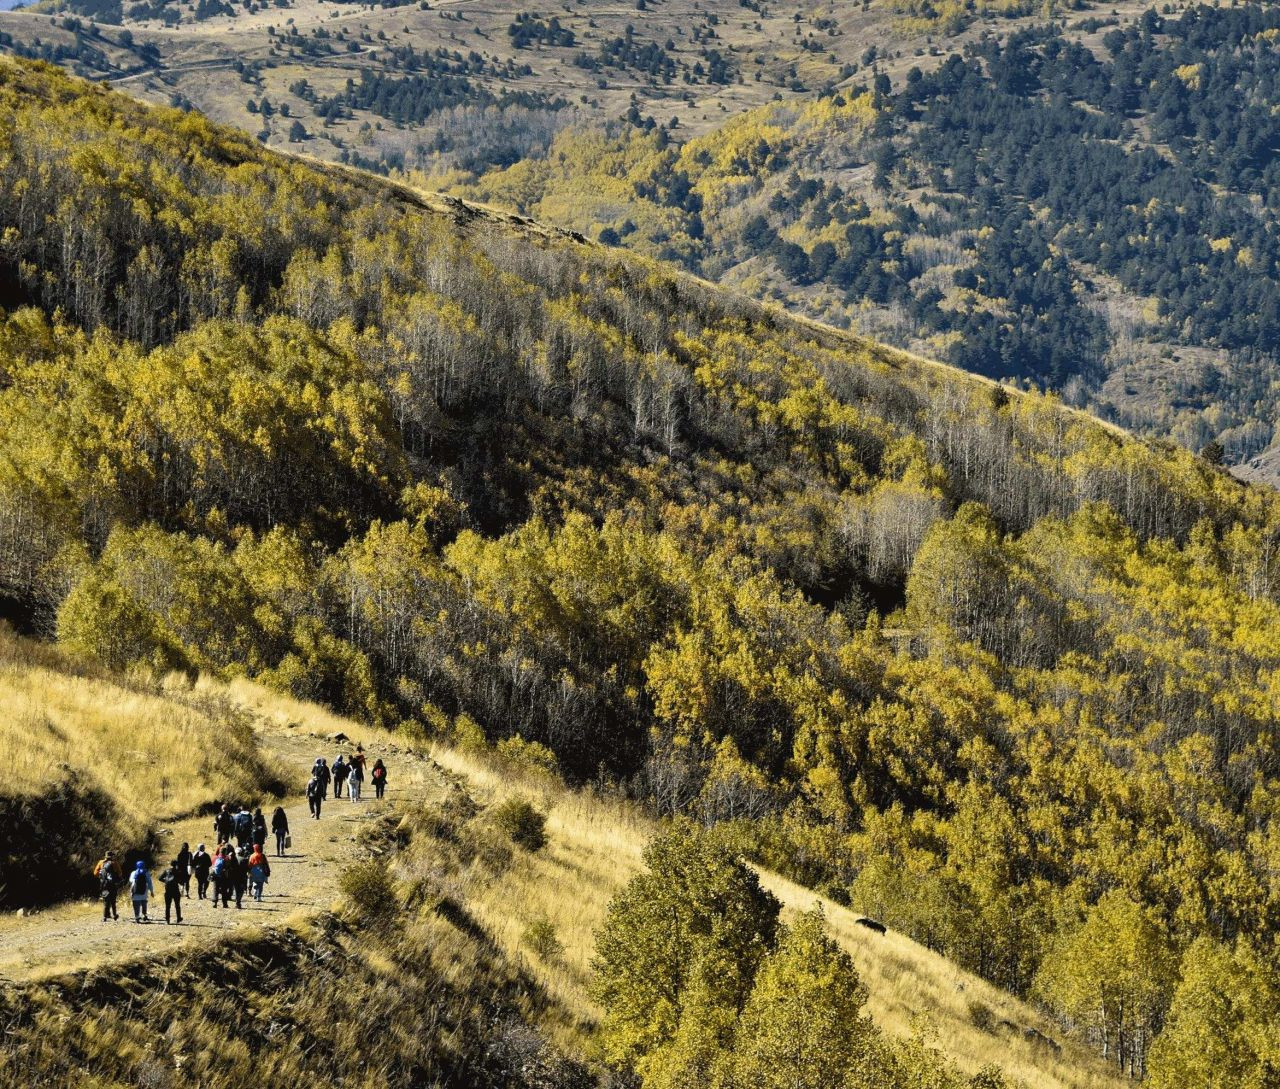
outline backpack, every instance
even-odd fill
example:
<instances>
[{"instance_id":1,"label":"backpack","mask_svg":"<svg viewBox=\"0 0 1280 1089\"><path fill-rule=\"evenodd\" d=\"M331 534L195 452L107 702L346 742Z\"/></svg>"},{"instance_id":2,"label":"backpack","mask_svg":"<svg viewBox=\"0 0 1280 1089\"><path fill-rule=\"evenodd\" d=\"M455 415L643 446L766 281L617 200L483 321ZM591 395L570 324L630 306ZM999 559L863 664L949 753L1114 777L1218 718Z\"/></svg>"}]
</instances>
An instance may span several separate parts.
<instances>
[{"instance_id":1,"label":"backpack","mask_svg":"<svg viewBox=\"0 0 1280 1089\"><path fill-rule=\"evenodd\" d=\"M252 835L253 827L253 818L248 812L237 814L234 819L234 829L238 838L248 838Z\"/></svg>"},{"instance_id":2,"label":"backpack","mask_svg":"<svg viewBox=\"0 0 1280 1089\"><path fill-rule=\"evenodd\" d=\"M147 889L147 877L145 871L135 871L131 879L131 890L133 894L138 895L144 894Z\"/></svg>"},{"instance_id":3,"label":"backpack","mask_svg":"<svg viewBox=\"0 0 1280 1089\"><path fill-rule=\"evenodd\" d=\"M372 772L372 776L375 780L379 780L385 777L386 771L385 767L375 767Z\"/></svg>"},{"instance_id":4,"label":"backpack","mask_svg":"<svg viewBox=\"0 0 1280 1089\"><path fill-rule=\"evenodd\" d=\"M212 872L215 878L220 878L225 870L226 859L223 856L219 855L212 867Z\"/></svg>"}]
</instances>

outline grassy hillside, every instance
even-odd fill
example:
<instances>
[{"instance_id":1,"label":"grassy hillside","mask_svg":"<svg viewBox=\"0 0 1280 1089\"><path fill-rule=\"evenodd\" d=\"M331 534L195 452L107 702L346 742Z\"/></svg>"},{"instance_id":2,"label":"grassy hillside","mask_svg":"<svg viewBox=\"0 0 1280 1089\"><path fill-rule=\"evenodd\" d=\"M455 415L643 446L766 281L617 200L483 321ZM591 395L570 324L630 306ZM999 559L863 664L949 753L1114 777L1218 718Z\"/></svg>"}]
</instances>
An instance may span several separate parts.
<instances>
[{"instance_id":1,"label":"grassy hillside","mask_svg":"<svg viewBox=\"0 0 1280 1089\"><path fill-rule=\"evenodd\" d=\"M284 789L289 774L260 755L247 715L236 705L219 698L193 699L179 688L169 691L141 677L131 682L17 637L0 627L0 741L9 757L0 802L6 829L0 897L7 906L27 906L94 889L91 868L108 845L150 853L158 825L221 801L262 799Z\"/></svg>"},{"instance_id":2,"label":"grassy hillside","mask_svg":"<svg viewBox=\"0 0 1280 1089\"><path fill-rule=\"evenodd\" d=\"M1257 1031L1278 924L1275 681L1280 672L1276 497L1183 450L1136 441L1042 395L1015 393L832 329L786 317L645 259L360 174L281 157L191 114L151 109L35 64L0 66L0 298L0 603L13 620L111 666L246 677L377 725L457 742L480 739L707 827L758 863L883 921L1017 996L1039 1000L1123 1070L1184 1081L1213 1062L1192 1016L1209 989L1231 993L1240 1013L1222 1033L1246 1078L1269 1062Z\"/></svg>"},{"instance_id":3,"label":"grassy hillside","mask_svg":"<svg viewBox=\"0 0 1280 1089\"><path fill-rule=\"evenodd\" d=\"M1043 9L1019 0L929 5L895 1L862 5L809 5L790 0L742 5L733 0L605 0L587 7L565 3L543 8L509 0L484 5L399 3L358 7L326 0L155 2L48 0L0 18L0 47L22 56L55 61L86 77L110 79L155 103L188 103L216 120L237 126L277 147L300 147L318 156L388 168L420 168L431 163L480 167L506 164L543 150L555 132L569 124L615 122L633 108L680 133L701 134L716 129L724 120L778 98L792 102L866 74L874 62L898 74L940 52L939 41L961 46L983 34L1043 21ZM1140 14L1143 6L1127 1L1114 10L1124 19Z\"/></svg>"},{"instance_id":4,"label":"grassy hillside","mask_svg":"<svg viewBox=\"0 0 1280 1089\"><path fill-rule=\"evenodd\" d=\"M521 751L435 746L432 753L451 782L443 796L405 794L406 762L394 759L394 807L363 829L351 883L332 870L330 898L341 907L303 917L294 898L288 924L221 933L214 959L203 927L192 945L160 948L113 936L97 954L30 985L0 985L0 1008L8 1026L0 1085L59 1084L91 1074L105 1083L238 1085L246 1076L268 1087L301 1078L380 1077L387 1084L581 1086L610 1084L596 1060L599 1007L589 995L596 938L610 900L641 869L644 846L663 829L633 803L565 787L555 776L530 768ZM1025 1026L1057 1031L1041 1014L897 934L878 936L852 924L856 914L826 900L829 929L852 954L869 989L868 1010L890 1038L928 1040L927 1059L940 1079L950 1062L969 1074L995 1066L1017 1084L1069 1087L1120 1084L1084 1045L1063 1039L1063 1053L1021 1037ZM193 692L252 713L263 742L319 740L341 731L382 752L404 740L241 680L228 684L204 676ZM513 846L495 816L512 797L531 799L546 816L547 845L534 853ZM811 905L815 894L768 873L764 882L786 903L788 919ZM104 715L129 712L134 694L101 682L97 704ZM41 915L0 927L0 946L37 940ZM10 640L11 658L52 658L28 641ZM392 907L374 898L384 869L391 880ZM230 1023L218 997L230 994L245 1020ZM230 1031L235 1047L210 1046L222 1030ZM374 1017L347 1017L344 1010L377 1011ZM393 1025L415 1025L415 1032L390 1031Z\"/></svg>"},{"instance_id":5,"label":"grassy hillside","mask_svg":"<svg viewBox=\"0 0 1280 1089\"><path fill-rule=\"evenodd\" d=\"M482 805L493 807L510 798L532 798L547 815L548 846L536 854L520 856L512 866L496 876L475 872L468 894L473 913L507 955L519 961L574 1020L557 1028L553 1038L570 1048L582 1048L601 1011L589 995L596 936L611 898L641 869L643 849L661 827L629 805L588 792L567 791L555 779L488 755L437 746L432 755ZM878 935L856 924L858 914L766 870L762 883L784 903L788 919L821 902L831 934L850 952L869 991L867 1007L877 1025L894 1037L909 1039L919 1033L968 1075L994 1064L1016 1085L1098 1087L1122 1082L1079 1041L1065 1041L1065 1053L1023 1034L1030 1027L1051 1035L1060 1029L1037 1011L899 934ZM548 957L531 948L531 926L548 923L560 948Z\"/></svg>"}]
</instances>

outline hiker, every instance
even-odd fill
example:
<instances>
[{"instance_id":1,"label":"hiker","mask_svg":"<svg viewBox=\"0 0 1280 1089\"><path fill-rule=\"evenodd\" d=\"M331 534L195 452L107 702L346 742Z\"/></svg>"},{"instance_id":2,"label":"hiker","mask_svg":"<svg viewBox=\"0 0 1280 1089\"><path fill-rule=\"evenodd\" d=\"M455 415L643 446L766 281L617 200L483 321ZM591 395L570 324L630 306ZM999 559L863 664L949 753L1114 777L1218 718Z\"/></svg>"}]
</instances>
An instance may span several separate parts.
<instances>
[{"instance_id":1,"label":"hiker","mask_svg":"<svg viewBox=\"0 0 1280 1089\"><path fill-rule=\"evenodd\" d=\"M348 775L349 770L348 765L344 762L343 757L340 753L335 759L332 766L332 778L334 789L334 798L340 798Z\"/></svg>"},{"instance_id":2,"label":"hiker","mask_svg":"<svg viewBox=\"0 0 1280 1089\"><path fill-rule=\"evenodd\" d=\"M182 878L177 858L176 857L160 875L159 879L164 888L165 912L165 921L167 925L171 923L171 908L176 914L176 923L182 924L181 904L182 892Z\"/></svg>"},{"instance_id":3,"label":"hiker","mask_svg":"<svg viewBox=\"0 0 1280 1089\"><path fill-rule=\"evenodd\" d=\"M383 760L380 758L375 761L371 774L371 778L375 791L375 797L381 800L384 796L387 778L387 772Z\"/></svg>"},{"instance_id":4,"label":"hiker","mask_svg":"<svg viewBox=\"0 0 1280 1089\"><path fill-rule=\"evenodd\" d=\"M148 897L154 894L154 886L151 876L146 869L144 861L139 860L129 880L135 923L149 922L148 910Z\"/></svg>"},{"instance_id":5,"label":"hiker","mask_svg":"<svg viewBox=\"0 0 1280 1089\"><path fill-rule=\"evenodd\" d=\"M253 837L252 842L255 844L265 843L267 839L267 824L266 819L262 812L261 808L255 808L253 815Z\"/></svg>"},{"instance_id":6,"label":"hiker","mask_svg":"<svg viewBox=\"0 0 1280 1089\"><path fill-rule=\"evenodd\" d=\"M278 806L274 811L271 822L271 827L275 836L277 855L283 858L289 834L288 818L283 807Z\"/></svg>"},{"instance_id":7,"label":"hiker","mask_svg":"<svg viewBox=\"0 0 1280 1089\"><path fill-rule=\"evenodd\" d=\"M208 891L210 870L213 864L213 860L206 850L205 844L200 843L191 859L191 869L196 879L198 899L204 900Z\"/></svg>"},{"instance_id":8,"label":"hiker","mask_svg":"<svg viewBox=\"0 0 1280 1089\"><path fill-rule=\"evenodd\" d=\"M120 873L115 861L113 851L108 850L93 872L100 882L100 894L103 905L103 922L110 920L118 921L117 897L122 882Z\"/></svg>"},{"instance_id":9,"label":"hiker","mask_svg":"<svg viewBox=\"0 0 1280 1089\"><path fill-rule=\"evenodd\" d=\"M253 816L243 804L233 818L234 828L234 833L238 846L242 848L251 845L253 840L253 827L254 823Z\"/></svg>"},{"instance_id":10,"label":"hiker","mask_svg":"<svg viewBox=\"0 0 1280 1089\"><path fill-rule=\"evenodd\" d=\"M263 889L270 876L270 866L260 844L255 844L254 849L248 860L248 875L252 890L253 899L257 902L261 902L263 895Z\"/></svg>"},{"instance_id":11,"label":"hiker","mask_svg":"<svg viewBox=\"0 0 1280 1089\"><path fill-rule=\"evenodd\" d=\"M351 802L356 802L360 801L361 789L364 776L362 764L353 757L348 763L348 791Z\"/></svg>"},{"instance_id":12,"label":"hiker","mask_svg":"<svg viewBox=\"0 0 1280 1089\"><path fill-rule=\"evenodd\" d=\"M234 867L232 873L236 907L241 910L243 898L247 890L249 878L248 869L248 859L251 853L251 847L243 847L236 851L232 852L230 860Z\"/></svg>"},{"instance_id":13,"label":"hiker","mask_svg":"<svg viewBox=\"0 0 1280 1089\"><path fill-rule=\"evenodd\" d=\"M214 825L214 831L216 842L220 844L227 842L230 838L234 829L234 818L228 804L224 803L215 818Z\"/></svg>"},{"instance_id":14,"label":"hiker","mask_svg":"<svg viewBox=\"0 0 1280 1089\"><path fill-rule=\"evenodd\" d=\"M325 785L326 793L331 780L331 772L323 757L318 757L314 763L313 768L313 774L319 777Z\"/></svg>"},{"instance_id":15,"label":"hiker","mask_svg":"<svg viewBox=\"0 0 1280 1089\"><path fill-rule=\"evenodd\" d=\"M355 767L359 769L362 782L366 765L366 758L362 746L358 744L356 750L355 754L348 759L348 763L349 767Z\"/></svg>"},{"instance_id":16,"label":"hiker","mask_svg":"<svg viewBox=\"0 0 1280 1089\"><path fill-rule=\"evenodd\" d=\"M311 814L315 819L320 820L322 804L327 794L327 788L319 776L313 775L307 786L306 793Z\"/></svg>"},{"instance_id":17,"label":"hiker","mask_svg":"<svg viewBox=\"0 0 1280 1089\"><path fill-rule=\"evenodd\" d=\"M226 907L232 906L232 890L234 886L233 868L234 862L230 861L228 856L233 854L229 847L224 846L218 853L218 858L214 862L212 873L214 877L214 907L218 907L218 901L221 900L221 906Z\"/></svg>"},{"instance_id":18,"label":"hiker","mask_svg":"<svg viewBox=\"0 0 1280 1089\"><path fill-rule=\"evenodd\" d=\"M186 897L190 897L191 867L192 855L188 842L183 842L175 860L180 885Z\"/></svg>"}]
</instances>

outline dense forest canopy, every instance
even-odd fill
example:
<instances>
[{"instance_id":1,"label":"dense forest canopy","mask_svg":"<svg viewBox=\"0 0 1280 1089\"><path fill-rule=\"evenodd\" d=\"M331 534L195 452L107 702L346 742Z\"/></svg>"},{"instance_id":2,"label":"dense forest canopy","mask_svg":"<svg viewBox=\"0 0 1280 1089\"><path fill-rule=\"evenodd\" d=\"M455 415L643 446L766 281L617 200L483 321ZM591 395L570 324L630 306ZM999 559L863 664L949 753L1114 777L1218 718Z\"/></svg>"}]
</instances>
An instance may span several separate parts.
<instances>
[{"instance_id":1,"label":"dense forest canopy","mask_svg":"<svg viewBox=\"0 0 1280 1089\"><path fill-rule=\"evenodd\" d=\"M1217 1030L1243 1085L1260 1084L1279 998L1273 955L1280 919L1280 759L1274 734L1280 688L1280 512L1274 492L1246 487L1183 449L1140 443L1038 394L1020 394L761 307L636 257L454 203L438 206L372 177L282 157L190 113L150 109L37 63L0 64L0 604L9 620L114 666L246 674L365 719L423 733L543 744L572 778L613 783L668 814L715 826L743 852L871 913L1018 993L1037 996L1124 1067L1166 1085L1205 1084L1204 994L1232 1009Z\"/></svg>"}]
</instances>

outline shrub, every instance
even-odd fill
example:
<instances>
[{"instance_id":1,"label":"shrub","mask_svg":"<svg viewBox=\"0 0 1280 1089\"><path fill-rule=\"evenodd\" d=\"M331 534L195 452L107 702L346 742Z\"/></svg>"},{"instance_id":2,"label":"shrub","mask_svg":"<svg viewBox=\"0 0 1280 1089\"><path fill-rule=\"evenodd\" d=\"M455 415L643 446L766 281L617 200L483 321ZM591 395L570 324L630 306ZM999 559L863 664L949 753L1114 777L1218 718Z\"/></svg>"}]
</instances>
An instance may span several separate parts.
<instances>
[{"instance_id":1,"label":"shrub","mask_svg":"<svg viewBox=\"0 0 1280 1089\"><path fill-rule=\"evenodd\" d=\"M468 715L463 713L454 718L452 733L452 743L459 750L465 752L475 752L482 751L487 747L485 734L482 727Z\"/></svg>"},{"instance_id":2,"label":"shrub","mask_svg":"<svg viewBox=\"0 0 1280 1089\"><path fill-rule=\"evenodd\" d=\"M378 861L370 860L353 865L342 873L339 884L342 893L361 916L370 919L386 918L398 910L399 904L392 879L385 866Z\"/></svg>"},{"instance_id":3,"label":"shrub","mask_svg":"<svg viewBox=\"0 0 1280 1089\"><path fill-rule=\"evenodd\" d=\"M511 798L499 806L495 812L495 823L513 842L529 851L538 851L546 844L545 817L525 798Z\"/></svg>"},{"instance_id":4,"label":"shrub","mask_svg":"<svg viewBox=\"0 0 1280 1089\"><path fill-rule=\"evenodd\" d=\"M967 1004L967 1011L969 1019L974 1026L984 1033L994 1032L996 1022L992 1010L985 1004L976 1000L970 1000Z\"/></svg>"},{"instance_id":5,"label":"shrub","mask_svg":"<svg viewBox=\"0 0 1280 1089\"><path fill-rule=\"evenodd\" d=\"M531 922L522 933L521 943L544 961L555 959L563 950L563 944L559 939L555 928L549 919L542 917Z\"/></svg>"},{"instance_id":6,"label":"shrub","mask_svg":"<svg viewBox=\"0 0 1280 1089\"><path fill-rule=\"evenodd\" d=\"M518 735L504 739L497 744L497 751L500 757L521 769L555 775L559 774L558 761L553 751L543 744L525 739Z\"/></svg>"}]
</instances>

